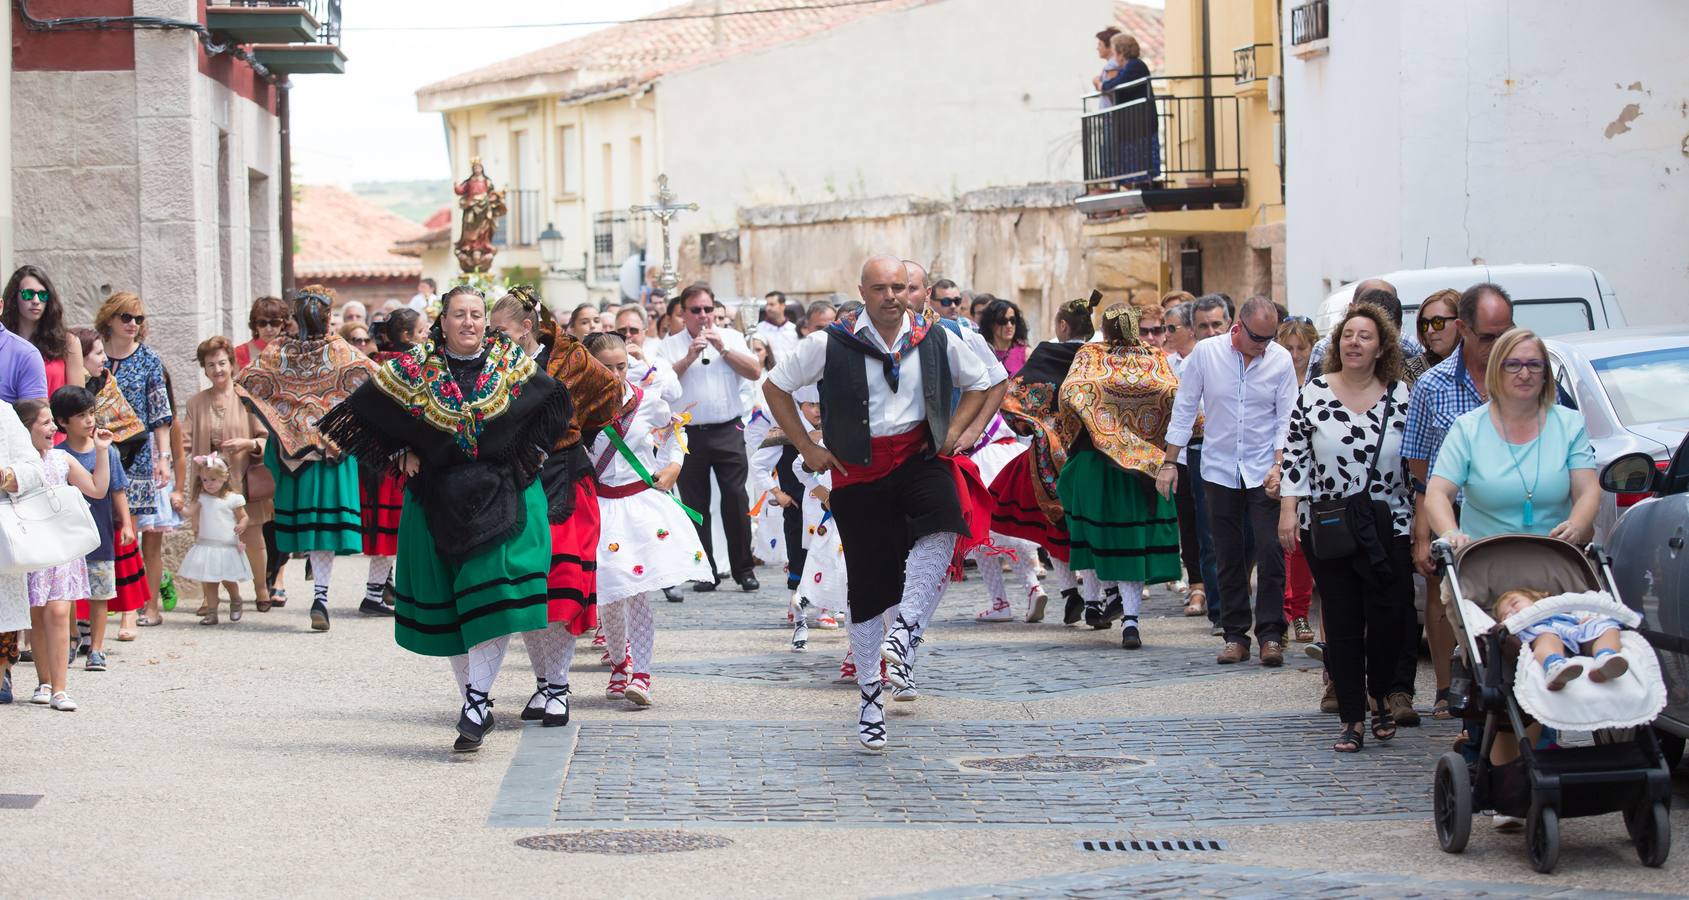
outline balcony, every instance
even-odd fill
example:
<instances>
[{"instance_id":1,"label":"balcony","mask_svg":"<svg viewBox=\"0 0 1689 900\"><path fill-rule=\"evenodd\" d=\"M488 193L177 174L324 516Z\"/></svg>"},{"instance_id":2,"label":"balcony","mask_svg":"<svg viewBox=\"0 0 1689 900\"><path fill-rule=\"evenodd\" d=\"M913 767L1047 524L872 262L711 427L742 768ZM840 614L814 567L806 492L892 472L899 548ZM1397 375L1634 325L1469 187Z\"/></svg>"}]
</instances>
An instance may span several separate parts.
<instances>
[{"instance_id":1,"label":"balcony","mask_svg":"<svg viewBox=\"0 0 1689 900\"><path fill-rule=\"evenodd\" d=\"M277 74L344 74L346 58L339 45L341 38L341 0L228 0L207 8L207 26L242 43L248 43L255 60Z\"/></svg>"},{"instance_id":2,"label":"balcony","mask_svg":"<svg viewBox=\"0 0 1689 900\"><path fill-rule=\"evenodd\" d=\"M591 264L591 281L600 284L612 284L617 282L621 265L631 253L629 236L632 220L631 213L624 211L607 211L593 214L593 242Z\"/></svg>"},{"instance_id":3,"label":"balcony","mask_svg":"<svg viewBox=\"0 0 1689 900\"><path fill-rule=\"evenodd\" d=\"M1293 55L1303 59L1307 59L1328 53L1330 18L1328 0L1311 0L1291 9L1290 48Z\"/></svg>"},{"instance_id":4,"label":"balcony","mask_svg":"<svg viewBox=\"0 0 1689 900\"><path fill-rule=\"evenodd\" d=\"M1231 92L1236 76L1228 73L1209 76L1160 76L1127 84L1111 93L1086 96L1081 131L1086 192L1075 204L1090 217L1149 212L1165 212L1243 208L1246 195L1246 171L1243 159L1242 112L1237 94Z\"/></svg>"}]
</instances>

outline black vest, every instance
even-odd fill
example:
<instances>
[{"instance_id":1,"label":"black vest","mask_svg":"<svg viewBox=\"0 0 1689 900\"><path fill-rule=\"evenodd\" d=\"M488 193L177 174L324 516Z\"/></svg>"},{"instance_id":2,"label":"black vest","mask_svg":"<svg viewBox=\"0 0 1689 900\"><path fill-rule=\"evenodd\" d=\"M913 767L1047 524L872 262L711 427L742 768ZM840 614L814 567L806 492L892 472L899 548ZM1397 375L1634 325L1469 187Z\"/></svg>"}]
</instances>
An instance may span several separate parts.
<instances>
[{"instance_id":1,"label":"black vest","mask_svg":"<svg viewBox=\"0 0 1689 900\"><path fill-rule=\"evenodd\" d=\"M880 365L879 360L852 347L847 342L853 339L829 331L823 377L820 384L822 431L827 449L846 465L870 465L870 443L869 394L866 365ZM932 326L917 347L915 360L903 360L902 366L918 365L922 377L924 407L933 445L927 452L928 457L936 453L936 444L947 436L951 414L953 383L946 352L949 337L944 327Z\"/></svg>"}]
</instances>

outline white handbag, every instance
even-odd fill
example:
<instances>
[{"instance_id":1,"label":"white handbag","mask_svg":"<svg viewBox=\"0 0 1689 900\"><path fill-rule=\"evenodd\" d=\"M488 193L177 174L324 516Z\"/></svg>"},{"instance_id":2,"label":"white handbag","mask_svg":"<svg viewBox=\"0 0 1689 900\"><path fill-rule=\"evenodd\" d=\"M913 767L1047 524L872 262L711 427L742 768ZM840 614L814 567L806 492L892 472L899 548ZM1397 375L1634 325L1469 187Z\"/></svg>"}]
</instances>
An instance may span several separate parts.
<instances>
[{"instance_id":1,"label":"white handbag","mask_svg":"<svg viewBox=\"0 0 1689 900\"><path fill-rule=\"evenodd\" d=\"M68 485L51 485L0 498L0 573L14 575L43 570L82 558L99 546L100 536L89 506L79 489Z\"/></svg>"}]
</instances>

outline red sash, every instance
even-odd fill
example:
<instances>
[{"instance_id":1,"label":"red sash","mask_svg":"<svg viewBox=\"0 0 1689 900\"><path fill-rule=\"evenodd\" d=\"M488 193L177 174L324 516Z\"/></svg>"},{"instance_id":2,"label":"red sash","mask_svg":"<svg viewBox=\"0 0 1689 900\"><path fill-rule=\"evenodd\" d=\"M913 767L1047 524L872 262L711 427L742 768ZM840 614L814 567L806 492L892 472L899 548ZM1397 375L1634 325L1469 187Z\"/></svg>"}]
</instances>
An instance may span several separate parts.
<instances>
[{"instance_id":1,"label":"red sash","mask_svg":"<svg viewBox=\"0 0 1689 900\"><path fill-rule=\"evenodd\" d=\"M597 496L602 499L620 499L633 496L643 491L651 489L651 486L643 481L636 481L628 484L616 486L600 485L597 489Z\"/></svg>"},{"instance_id":2,"label":"red sash","mask_svg":"<svg viewBox=\"0 0 1689 900\"><path fill-rule=\"evenodd\" d=\"M925 451L929 444L929 429L923 425L898 435L870 438L870 463L866 466L852 465L848 473L835 469L832 481L835 490L850 486L879 480L918 454Z\"/></svg>"}]
</instances>

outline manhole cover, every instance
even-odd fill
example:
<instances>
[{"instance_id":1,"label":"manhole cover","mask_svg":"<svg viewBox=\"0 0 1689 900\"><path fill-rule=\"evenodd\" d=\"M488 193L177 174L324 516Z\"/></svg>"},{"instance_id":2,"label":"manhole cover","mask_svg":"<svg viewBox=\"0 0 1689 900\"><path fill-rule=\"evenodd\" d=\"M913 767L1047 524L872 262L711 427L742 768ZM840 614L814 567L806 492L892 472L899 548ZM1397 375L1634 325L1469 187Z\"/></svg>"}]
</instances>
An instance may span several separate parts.
<instances>
[{"instance_id":1,"label":"manhole cover","mask_svg":"<svg viewBox=\"0 0 1689 900\"><path fill-rule=\"evenodd\" d=\"M538 835L518 839L515 843L523 848L568 853L593 853L621 855L667 853L720 848L730 846L733 842L725 837L676 831L634 830L596 830L561 834Z\"/></svg>"},{"instance_id":2,"label":"manhole cover","mask_svg":"<svg viewBox=\"0 0 1689 900\"><path fill-rule=\"evenodd\" d=\"M1147 765L1145 760L1132 757L1107 757L1060 755L1025 755L1023 756L964 759L958 763L962 768L983 771L1033 773L1092 773L1139 767Z\"/></svg>"}]
</instances>

